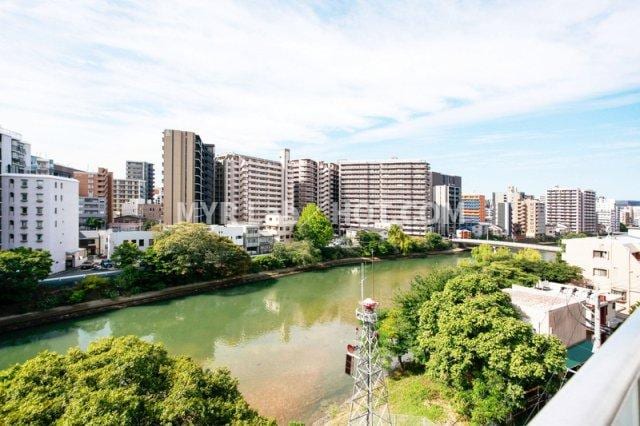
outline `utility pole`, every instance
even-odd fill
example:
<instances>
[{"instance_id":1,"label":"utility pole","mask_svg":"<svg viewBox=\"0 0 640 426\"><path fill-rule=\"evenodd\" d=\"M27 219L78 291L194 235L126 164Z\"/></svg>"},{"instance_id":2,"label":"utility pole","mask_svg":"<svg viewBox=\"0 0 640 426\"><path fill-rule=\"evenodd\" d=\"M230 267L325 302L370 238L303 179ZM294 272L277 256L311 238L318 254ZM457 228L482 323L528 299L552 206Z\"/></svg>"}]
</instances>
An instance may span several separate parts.
<instances>
[{"instance_id":1,"label":"utility pole","mask_svg":"<svg viewBox=\"0 0 640 426\"><path fill-rule=\"evenodd\" d=\"M594 305L594 338L592 352L594 353L598 351L601 345L601 322L600 299L600 295L598 291L595 291L594 294L595 301Z\"/></svg>"}]
</instances>

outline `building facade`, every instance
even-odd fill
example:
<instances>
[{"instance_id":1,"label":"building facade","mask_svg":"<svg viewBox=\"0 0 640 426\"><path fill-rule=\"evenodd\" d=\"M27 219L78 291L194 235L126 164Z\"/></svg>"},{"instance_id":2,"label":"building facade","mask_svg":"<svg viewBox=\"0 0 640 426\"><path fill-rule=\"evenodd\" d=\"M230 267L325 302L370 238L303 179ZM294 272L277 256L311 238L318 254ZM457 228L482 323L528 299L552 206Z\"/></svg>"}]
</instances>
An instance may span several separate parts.
<instances>
[{"instance_id":1,"label":"building facade","mask_svg":"<svg viewBox=\"0 0 640 426\"><path fill-rule=\"evenodd\" d=\"M436 172L431 172L431 176L433 207L433 230L442 235L455 235L455 231L459 227L462 214L461 207L462 182L460 176L456 176L448 175Z\"/></svg>"},{"instance_id":2,"label":"building facade","mask_svg":"<svg viewBox=\"0 0 640 426\"><path fill-rule=\"evenodd\" d=\"M476 223L485 222L486 218L486 203L485 196L480 194L463 194L461 198L463 206L463 217L465 223Z\"/></svg>"},{"instance_id":3,"label":"building facade","mask_svg":"<svg viewBox=\"0 0 640 426\"><path fill-rule=\"evenodd\" d=\"M610 292L622 296L620 303L626 311L640 300L640 228L630 228L628 235L614 235L603 237L576 238L563 240L565 250L562 255L563 260L570 264L581 268L584 277L589 285L598 290Z\"/></svg>"},{"instance_id":4,"label":"building facade","mask_svg":"<svg viewBox=\"0 0 640 426\"><path fill-rule=\"evenodd\" d=\"M596 196L594 191L590 190L584 190L577 188L569 188L555 187L547 190L546 201L547 205L546 218L547 224L556 227L560 233L567 232L581 232L595 235L597 228L596 203Z\"/></svg>"},{"instance_id":5,"label":"building facade","mask_svg":"<svg viewBox=\"0 0 640 426\"><path fill-rule=\"evenodd\" d=\"M597 228L598 233L612 233L620 231L620 208L614 199L603 197L601 196L596 198L596 206Z\"/></svg>"},{"instance_id":6,"label":"building facade","mask_svg":"<svg viewBox=\"0 0 640 426\"><path fill-rule=\"evenodd\" d=\"M87 223L88 219L99 219L102 223L103 227L108 224L107 209L107 202L106 198L100 197L79 197L79 228L82 230L91 229Z\"/></svg>"},{"instance_id":7,"label":"building facade","mask_svg":"<svg viewBox=\"0 0 640 426\"><path fill-rule=\"evenodd\" d=\"M140 180L144 181L144 200L152 200L154 196L155 174L154 164L140 161L126 161L126 179L136 180Z\"/></svg>"},{"instance_id":8,"label":"building facade","mask_svg":"<svg viewBox=\"0 0 640 426\"><path fill-rule=\"evenodd\" d=\"M177 130L165 130L163 134L163 204L163 223L169 225L183 221L207 223L212 224L214 212L215 145L203 143L199 135L193 132Z\"/></svg>"},{"instance_id":9,"label":"building facade","mask_svg":"<svg viewBox=\"0 0 640 426\"><path fill-rule=\"evenodd\" d=\"M431 229L432 214L431 210L432 194L429 163L421 160L393 160L382 161L344 161L339 163L339 177L340 181L339 194L339 225L341 233L351 228L359 229L383 227L392 224L398 224L408 235L422 235Z\"/></svg>"},{"instance_id":10,"label":"building facade","mask_svg":"<svg viewBox=\"0 0 640 426\"><path fill-rule=\"evenodd\" d=\"M318 164L318 176L317 205L329 219L334 227L334 230L337 230L339 221L339 188L340 184L339 175L339 166L335 163L320 161Z\"/></svg>"},{"instance_id":11,"label":"building facade","mask_svg":"<svg viewBox=\"0 0 640 426\"><path fill-rule=\"evenodd\" d=\"M538 200L531 198L525 198L511 203L511 234L517 237L535 238L540 236L545 235L545 204Z\"/></svg>"},{"instance_id":12,"label":"building facade","mask_svg":"<svg viewBox=\"0 0 640 426\"><path fill-rule=\"evenodd\" d=\"M67 266L73 266L78 252L79 207L78 184L77 180L47 175L7 173L1 175L2 193L1 216L2 250L22 247L50 251L53 261L51 272L64 271Z\"/></svg>"},{"instance_id":13,"label":"building facade","mask_svg":"<svg viewBox=\"0 0 640 426\"><path fill-rule=\"evenodd\" d=\"M283 168L281 162L237 154L227 154L218 158L217 166L220 168L216 174L218 178L216 194L220 197L216 201L220 202L221 215L220 220L221 224L236 223L245 223L262 224L267 214L281 214L288 204L283 185Z\"/></svg>"},{"instance_id":14,"label":"building facade","mask_svg":"<svg viewBox=\"0 0 640 426\"><path fill-rule=\"evenodd\" d=\"M286 215L297 218L307 204L318 202L318 162L308 159L296 159L288 161L287 170L287 197L288 205Z\"/></svg>"},{"instance_id":15,"label":"building facade","mask_svg":"<svg viewBox=\"0 0 640 426\"><path fill-rule=\"evenodd\" d=\"M123 212L123 205L132 200L144 199L146 187L146 181L134 179L113 179L113 197L112 201L114 216L117 217L127 214Z\"/></svg>"},{"instance_id":16,"label":"building facade","mask_svg":"<svg viewBox=\"0 0 640 426\"><path fill-rule=\"evenodd\" d=\"M73 178L79 181L79 197L92 197L105 198L107 201L107 223L110 223L113 219L113 173L104 168L100 167L96 172L91 172L77 171L73 172Z\"/></svg>"}]
</instances>

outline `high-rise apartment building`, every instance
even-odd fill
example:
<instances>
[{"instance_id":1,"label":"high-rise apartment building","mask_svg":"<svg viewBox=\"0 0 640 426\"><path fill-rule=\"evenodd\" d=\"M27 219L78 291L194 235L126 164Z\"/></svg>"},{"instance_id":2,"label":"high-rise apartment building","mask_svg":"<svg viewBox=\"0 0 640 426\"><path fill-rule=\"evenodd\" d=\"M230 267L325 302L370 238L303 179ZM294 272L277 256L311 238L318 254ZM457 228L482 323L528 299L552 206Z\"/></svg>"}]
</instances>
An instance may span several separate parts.
<instances>
[{"instance_id":1,"label":"high-rise apartment building","mask_svg":"<svg viewBox=\"0 0 640 426\"><path fill-rule=\"evenodd\" d=\"M340 185L339 189L340 209L340 231L350 228L362 229L372 227L384 227L394 224L398 225L409 235L422 235L431 228L431 209L432 193L429 162L418 160L393 160L382 161L345 161L339 163Z\"/></svg>"},{"instance_id":2,"label":"high-rise apartment building","mask_svg":"<svg viewBox=\"0 0 640 426\"><path fill-rule=\"evenodd\" d=\"M113 173L108 171L108 169L100 167L96 172L89 172L79 171L73 172L73 178L79 181L79 197L104 198L107 204L107 223L111 223L113 219Z\"/></svg>"},{"instance_id":3,"label":"high-rise apartment building","mask_svg":"<svg viewBox=\"0 0 640 426\"><path fill-rule=\"evenodd\" d=\"M339 168L338 164L321 161L318 162L317 205L329 219L336 230L338 226L339 202Z\"/></svg>"},{"instance_id":4,"label":"high-rise apartment building","mask_svg":"<svg viewBox=\"0 0 640 426\"><path fill-rule=\"evenodd\" d=\"M123 215L122 207L126 203L132 200L145 199L145 194L147 186L145 180L129 179L114 179L113 182L113 201L112 201L114 216L118 217Z\"/></svg>"},{"instance_id":5,"label":"high-rise apartment building","mask_svg":"<svg viewBox=\"0 0 640 426\"><path fill-rule=\"evenodd\" d=\"M547 202L546 220L547 224L555 227L560 233L567 232L582 232L592 234L596 233L597 218L596 213L596 196L594 191L590 190L582 190L578 188L563 188L557 186L547 190L546 202Z\"/></svg>"},{"instance_id":6,"label":"high-rise apartment building","mask_svg":"<svg viewBox=\"0 0 640 426\"><path fill-rule=\"evenodd\" d=\"M524 198L510 203L512 216L511 223L511 229L513 236L518 237L535 238L545 234L545 204L538 200L531 198Z\"/></svg>"},{"instance_id":7,"label":"high-rise apartment building","mask_svg":"<svg viewBox=\"0 0 640 426\"><path fill-rule=\"evenodd\" d=\"M288 203L287 214L294 217L299 215L307 204L318 202L318 162L308 159L296 159L288 161L287 170L287 199Z\"/></svg>"},{"instance_id":8,"label":"high-rise apartment building","mask_svg":"<svg viewBox=\"0 0 640 426\"><path fill-rule=\"evenodd\" d=\"M216 201L222 203L220 220L221 224L232 223L251 223L262 224L267 214L282 214L289 203L285 194L287 189L283 164L279 161L265 159L237 154L227 154L217 158L217 170L216 174L218 178L216 193L218 197Z\"/></svg>"},{"instance_id":9,"label":"high-rise apartment building","mask_svg":"<svg viewBox=\"0 0 640 426\"><path fill-rule=\"evenodd\" d=\"M189 131L173 130L165 130L163 134L163 223L169 225L183 221L194 222L213 223L213 218L215 207L214 201L215 167L215 148L213 144L204 144L199 135Z\"/></svg>"},{"instance_id":10,"label":"high-rise apartment building","mask_svg":"<svg viewBox=\"0 0 640 426\"><path fill-rule=\"evenodd\" d=\"M476 223L485 222L486 218L486 203L485 196L480 194L462 194L463 213L464 223Z\"/></svg>"},{"instance_id":11,"label":"high-rise apartment building","mask_svg":"<svg viewBox=\"0 0 640 426\"><path fill-rule=\"evenodd\" d=\"M620 232L620 208L617 204L615 199L608 198L600 196L596 200L596 211L598 232L607 233Z\"/></svg>"},{"instance_id":12,"label":"high-rise apartment building","mask_svg":"<svg viewBox=\"0 0 640 426\"><path fill-rule=\"evenodd\" d=\"M151 163L139 161L126 161L126 179L136 180L140 180L144 181L144 200L152 200L154 195L155 175L154 165Z\"/></svg>"},{"instance_id":13,"label":"high-rise apartment building","mask_svg":"<svg viewBox=\"0 0 640 426\"><path fill-rule=\"evenodd\" d=\"M436 172L431 172L431 177L433 205L433 230L443 235L453 235L460 224L460 220L462 215L461 208L461 177L443 174Z\"/></svg>"}]
</instances>

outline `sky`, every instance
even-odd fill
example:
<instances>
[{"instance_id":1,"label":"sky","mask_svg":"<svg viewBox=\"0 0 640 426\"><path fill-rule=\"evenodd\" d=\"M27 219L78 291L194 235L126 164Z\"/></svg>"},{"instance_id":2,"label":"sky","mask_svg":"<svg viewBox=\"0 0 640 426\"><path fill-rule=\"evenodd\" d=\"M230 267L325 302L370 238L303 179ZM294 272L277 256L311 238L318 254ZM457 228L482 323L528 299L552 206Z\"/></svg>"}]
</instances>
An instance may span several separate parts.
<instances>
[{"instance_id":1,"label":"sky","mask_svg":"<svg viewBox=\"0 0 640 426\"><path fill-rule=\"evenodd\" d=\"M640 1L372 1L366 2L242 1L57 1L1 0L0 5L0 126L21 133L32 146L32 153L52 158L59 163L87 170L105 165L123 178L126 160L151 161L161 175L162 131L169 128L195 131L219 153L234 152L277 159L280 148L289 147L293 158L313 158L318 160L412 158L428 160L434 170L463 177L463 192L491 193L515 184L523 192L539 195L554 184L594 189L598 194L619 199L640 199Z\"/></svg>"}]
</instances>

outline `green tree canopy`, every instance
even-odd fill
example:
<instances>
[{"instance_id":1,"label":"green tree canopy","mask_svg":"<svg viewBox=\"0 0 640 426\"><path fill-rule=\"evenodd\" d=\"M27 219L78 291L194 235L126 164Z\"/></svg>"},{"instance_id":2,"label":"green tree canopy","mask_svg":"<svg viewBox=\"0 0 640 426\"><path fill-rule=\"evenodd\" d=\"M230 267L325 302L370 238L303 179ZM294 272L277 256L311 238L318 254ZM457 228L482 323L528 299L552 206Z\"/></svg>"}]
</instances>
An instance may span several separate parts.
<instances>
[{"instance_id":1,"label":"green tree canopy","mask_svg":"<svg viewBox=\"0 0 640 426\"><path fill-rule=\"evenodd\" d=\"M372 231L359 230L356 235L362 254L362 255L367 256L384 255L393 253L394 248L388 241L383 239L379 233Z\"/></svg>"},{"instance_id":2,"label":"green tree canopy","mask_svg":"<svg viewBox=\"0 0 640 426\"><path fill-rule=\"evenodd\" d=\"M105 221L102 219L94 217L90 217L86 219L85 224L88 228L93 229L100 229L104 227Z\"/></svg>"},{"instance_id":3,"label":"green tree canopy","mask_svg":"<svg viewBox=\"0 0 640 426\"><path fill-rule=\"evenodd\" d=\"M248 272L251 264L251 259L244 249L235 245L231 240L211 232L205 224L180 223L167 228L156 237L154 245L150 248L149 261L155 262L155 267L158 272L171 276L181 277L187 279L203 279L222 278L242 274Z\"/></svg>"},{"instance_id":4,"label":"green tree canopy","mask_svg":"<svg viewBox=\"0 0 640 426\"><path fill-rule=\"evenodd\" d=\"M294 235L297 240L304 240L308 241L317 248L325 247L333 239L333 228L330 221L318 206L314 203L310 203L305 206L296 224Z\"/></svg>"},{"instance_id":5,"label":"green tree canopy","mask_svg":"<svg viewBox=\"0 0 640 426\"><path fill-rule=\"evenodd\" d=\"M130 241L126 241L116 247L111 257L111 258L117 268L123 268L134 265L141 259L143 252L139 249L138 245Z\"/></svg>"},{"instance_id":6,"label":"green tree canopy","mask_svg":"<svg viewBox=\"0 0 640 426\"><path fill-rule=\"evenodd\" d=\"M406 255L411 251L412 245L412 239L409 235L405 234L399 225L393 224L389 228L387 241L397 249L401 253Z\"/></svg>"},{"instance_id":7,"label":"green tree canopy","mask_svg":"<svg viewBox=\"0 0 640 426\"><path fill-rule=\"evenodd\" d=\"M74 347L65 355L44 351L28 361L0 372L0 418L8 424L67 424L71 425L98 424L137 425L166 424L236 424L275 425L275 423L260 416L248 406L237 387L237 382L226 369L204 371L187 357L171 357L161 345L146 343L133 336L117 338L108 338L92 343L86 352Z\"/></svg>"},{"instance_id":8,"label":"green tree canopy","mask_svg":"<svg viewBox=\"0 0 640 426\"><path fill-rule=\"evenodd\" d=\"M321 255L320 250L313 245L310 241L299 241L286 244L278 242L274 244L273 250L271 254L276 264L286 267L311 265L320 261L321 259Z\"/></svg>"},{"instance_id":9,"label":"green tree canopy","mask_svg":"<svg viewBox=\"0 0 640 426\"><path fill-rule=\"evenodd\" d=\"M47 277L51 269L53 262L49 251L40 251L21 247L4 251L0 251L0 304L3 304L27 300L32 294L38 284L38 281Z\"/></svg>"}]
</instances>

